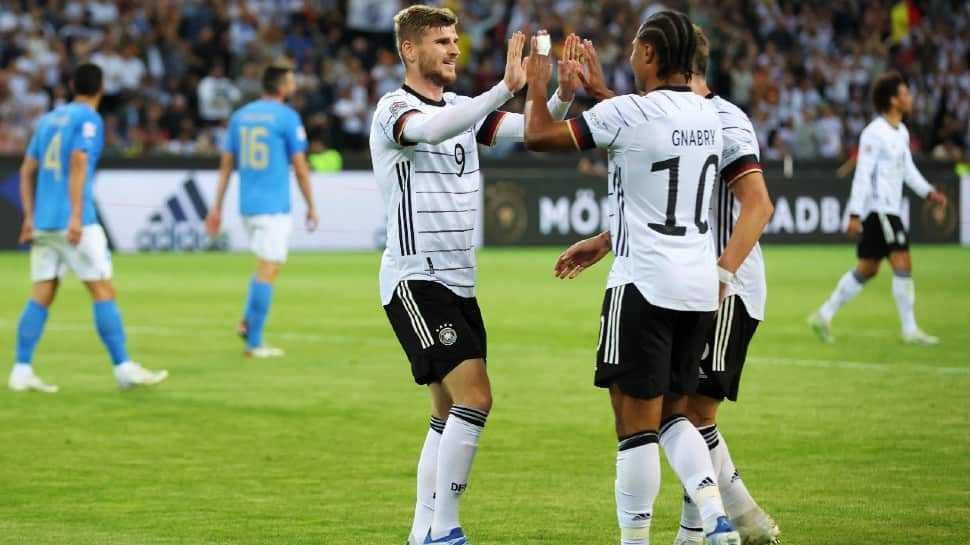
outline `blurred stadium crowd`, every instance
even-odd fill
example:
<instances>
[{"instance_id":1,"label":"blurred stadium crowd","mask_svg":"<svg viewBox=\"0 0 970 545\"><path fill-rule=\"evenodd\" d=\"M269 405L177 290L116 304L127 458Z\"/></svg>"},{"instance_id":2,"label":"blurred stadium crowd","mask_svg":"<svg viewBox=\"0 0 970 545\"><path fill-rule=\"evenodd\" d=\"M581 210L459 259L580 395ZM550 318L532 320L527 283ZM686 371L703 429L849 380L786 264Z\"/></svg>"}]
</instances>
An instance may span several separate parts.
<instances>
[{"instance_id":1,"label":"blurred stadium crowd","mask_svg":"<svg viewBox=\"0 0 970 545\"><path fill-rule=\"evenodd\" d=\"M131 156L216 153L230 111L260 94L260 68L283 55L295 62L299 91L291 103L302 115L314 149L366 150L369 114L380 95L401 85L404 72L394 49L392 16L407 2L388 0L0 0L0 153L21 153L40 114L69 99L65 82L71 66L88 58L105 70L106 94L102 108L106 125L106 152ZM629 92L634 86L628 63L628 46L640 21L657 9L682 9L709 34L712 45L711 86L750 113L766 158L843 158L849 156L871 112L867 84L886 68L898 68L909 80L917 101L910 124L914 151L939 158L958 159L970 150L970 1L946 0L911 1L837 0L804 2L785 0L664 1L626 0L466 0L435 2L460 14L460 77L453 90L475 95L502 78L505 36L510 30L547 28L557 41L572 31L595 42L611 85L617 92Z\"/></svg>"}]
</instances>

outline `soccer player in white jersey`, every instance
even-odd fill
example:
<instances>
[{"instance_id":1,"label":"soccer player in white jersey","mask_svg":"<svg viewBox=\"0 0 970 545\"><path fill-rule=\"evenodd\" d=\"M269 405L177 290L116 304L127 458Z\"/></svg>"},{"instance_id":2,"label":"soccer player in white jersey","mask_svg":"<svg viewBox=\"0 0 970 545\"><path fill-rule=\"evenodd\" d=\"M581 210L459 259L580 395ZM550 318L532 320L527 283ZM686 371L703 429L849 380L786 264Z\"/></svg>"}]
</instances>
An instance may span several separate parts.
<instances>
[{"instance_id":1,"label":"soccer player in white jersey","mask_svg":"<svg viewBox=\"0 0 970 545\"><path fill-rule=\"evenodd\" d=\"M701 367L698 393L690 395L686 414L707 442L726 509L745 544L760 545L776 541L780 532L773 520L758 507L735 469L723 437L717 429L715 419L720 403L725 399L737 400L738 388L748 345L764 313L766 290L764 264L758 240L771 216L773 209L760 166L758 143L750 120L739 108L713 93L708 87L705 75L709 58L709 43L701 28L694 25L697 47L693 60L690 85L694 92L709 99L715 104L722 126L724 146L717 183L712 201L710 225L718 256L718 266L725 271L721 284L722 303L715 317L716 327L709 331ZM610 252L602 237L594 237L572 245L557 260L555 271L559 278L573 278ZM598 101L616 96L606 85L595 48L587 39L583 44L583 60L589 72L581 77L588 94ZM682 521L674 545L686 545L703 542L702 525L697 507L685 493Z\"/></svg>"},{"instance_id":2,"label":"soccer player in white jersey","mask_svg":"<svg viewBox=\"0 0 970 545\"><path fill-rule=\"evenodd\" d=\"M98 221L93 195L96 167L104 144L104 125L97 109L103 93L103 72L97 65L86 63L79 66L72 75L71 86L75 99L69 104L61 106L43 116L29 144L20 173L24 217L20 239L21 243L31 242L31 272L33 283L31 297L24 309L17 326L16 361L7 385L14 391L57 392L57 386L44 383L33 371L32 359L62 278L68 269L72 270L90 292L96 329L112 360L117 384L123 389L138 385L157 384L168 376L167 371L151 371L129 360L123 323L115 298L115 290L112 283L113 266L105 234Z\"/></svg>"},{"instance_id":3,"label":"soccer player in white jersey","mask_svg":"<svg viewBox=\"0 0 970 545\"><path fill-rule=\"evenodd\" d=\"M685 416L689 394L696 392L703 344L718 305L718 274L713 237L709 234L708 209L723 149L720 123L713 103L693 93L688 85L697 41L690 20L682 13L663 11L652 15L637 31L630 62L640 94L628 94L603 101L579 117L555 123L545 106L545 87L551 72L547 57L537 54L534 46L527 63L529 89L526 107L526 146L534 151L602 148L609 149L609 182L612 212L610 232L600 237L604 247L609 240L615 259L608 280L601 319L595 385L609 389L619 443L616 464L615 498L622 545L647 544L654 503L660 484L659 442L688 494L699 507L708 544L740 544L740 537L726 516L711 458L702 436Z\"/></svg>"},{"instance_id":4,"label":"soccer player in white jersey","mask_svg":"<svg viewBox=\"0 0 970 545\"><path fill-rule=\"evenodd\" d=\"M459 520L459 499L466 488L478 441L492 405L492 396L486 368L486 332L475 294L476 270L473 235L480 198L481 180L478 144L492 145L499 141L522 141L524 116L496 110L526 83L521 57L525 36L516 32L509 41L504 80L474 99L443 91L454 79L459 50L455 15L449 10L417 5L402 10L395 16L395 36L406 73L404 86L381 97L374 114L369 140L373 166L387 211L387 243L380 269L380 295L389 321L410 362L415 382L428 386L432 400L432 418L418 462L416 507L408 544L435 543L463 545L467 542ZM562 118L580 82L575 73L569 75L570 63L560 74L560 87L548 104Z\"/></svg>"},{"instance_id":5,"label":"soccer player in white jersey","mask_svg":"<svg viewBox=\"0 0 970 545\"><path fill-rule=\"evenodd\" d=\"M911 344L938 344L941 340L926 333L917 326L914 313L915 293L907 234L901 219L903 182L917 194L943 208L947 205L946 195L932 186L916 168L911 154L909 133L902 119L912 111L913 98L906 83L898 73L891 71L880 76L872 85L872 105L880 115L863 130L860 137L858 157L848 207L850 218L846 232L849 237L855 239L861 235L857 248L857 266L843 275L830 297L810 319L810 323L822 342L834 342L829 326L837 311L856 296L867 282L877 274L882 259L887 258L893 270L892 288L902 326L902 340Z\"/></svg>"},{"instance_id":6,"label":"soccer player in white jersey","mask_svg":"<svg viewBox=\"0 0 970 545\"><path fill-rule=\"evenodd\" d=\"M292 222L290 214L290 168L291 164L307 206L306 227L309 232L315 230L318 222L312 195L309 167L306 160L306 134L298 113L284 103L296 88L293 71L289 65L271 65L265 69L262 80L264 96L237 110L230 119L221 160L215 202L206 219L207 233L216 237L221 220L221 210L232 169L239 167L240 212L250 239L251 248L257 259L255 272L251 278L243 318L236 332L246 341L245 356L256 358L280 357L284 350L263 343L263 331L272 301L273 284L281 266L286 261Z\"/></svg>"}]
</instances>

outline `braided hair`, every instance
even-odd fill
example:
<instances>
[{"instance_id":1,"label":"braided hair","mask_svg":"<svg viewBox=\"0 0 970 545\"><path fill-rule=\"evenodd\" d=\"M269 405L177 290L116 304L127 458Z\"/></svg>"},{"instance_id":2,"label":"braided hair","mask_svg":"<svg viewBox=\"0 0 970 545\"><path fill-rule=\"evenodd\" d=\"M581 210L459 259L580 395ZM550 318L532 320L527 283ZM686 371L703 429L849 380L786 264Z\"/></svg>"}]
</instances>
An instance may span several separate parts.
<instances>
[{"instance_id":1,"label":"braided hair","mask_svg":"<svg viewBox=\"0 0 970 545\"><path fill-rule=\"evenodd\" d=\"M689 18L683 13L669 10L659 12L653 15L642 24L637 33L637 40L645 44L649 43L654 49L658 56L659 66L657 76L661 79L666 79L675 74L682 74L690 81L692 70L692 64L697 46L697 40L693 26Z\"/></svg>"}]
</instances>

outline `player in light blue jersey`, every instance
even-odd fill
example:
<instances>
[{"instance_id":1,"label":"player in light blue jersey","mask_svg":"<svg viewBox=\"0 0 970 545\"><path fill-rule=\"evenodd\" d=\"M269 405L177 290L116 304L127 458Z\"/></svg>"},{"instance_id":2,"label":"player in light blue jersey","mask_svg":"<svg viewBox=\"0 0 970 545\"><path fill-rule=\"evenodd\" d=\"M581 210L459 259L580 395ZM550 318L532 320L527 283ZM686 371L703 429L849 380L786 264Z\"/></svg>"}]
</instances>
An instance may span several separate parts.
<instances>
[{"instance_id":1,"label":"player in light blue jersey","mask_svg":"<svg viewBox=\"0 0 970 545\"><path fill-rule=\"evenodd\" d=\"M105 234L98 222L93 199L93 187L96 165L103 148L103 122L97 110L103 91L101 69L93 64L83 64L76 69L71 84L75 100L43 116L30 142L20 173L24 218L20 239L21 243L32 242L31 256L32 294L17 325L16 361L8 383L13 391L57 392L58 388L43 382L33 371L32 358L62 277L69 268L82 280L92 296L96 328L113 361L116 380L120 388L159 383L169 375L166 371L150 371L131 361L126 350L124 329L112 284L112 263Z\"/></svg>"},{"instance_id":2,"label":"player in light blue jersey","mask_svg":"<svg viewBox=\"0 0 970 545\"><path fill-rule=\"evenodd\" d=\"M262 336L272 297L273 284L282 263L286 261L292 224L290 214L290 169L291 163L307 206L306 227L310 232L316 229L318 220L313 201L309 169L305 155L307 146L306 135L298 113L284 103L296 88L293 70L288 66L270 66L264 71L262 82L265 96L237 110L231 118L224 144L215 203L206 219L207 231L211 237L218 234L224 197L232 170L238 168L240 183L240 212L249 235L251 248L257 257L256 270L250 281L243 319L237 331L246 341L245 356L260 358L283 356L283 350L265 345Z\"/></svg>"}]
</instances>

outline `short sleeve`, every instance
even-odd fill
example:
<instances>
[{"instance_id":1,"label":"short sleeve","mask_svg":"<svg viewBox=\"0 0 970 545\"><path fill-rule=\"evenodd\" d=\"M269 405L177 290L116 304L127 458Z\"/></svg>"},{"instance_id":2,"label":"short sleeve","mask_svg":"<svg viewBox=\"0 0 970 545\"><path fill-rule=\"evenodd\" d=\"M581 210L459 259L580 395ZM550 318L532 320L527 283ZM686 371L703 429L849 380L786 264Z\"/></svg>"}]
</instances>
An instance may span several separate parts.
<instances>
[{"instance_id":1,"label":"short sleeve","mask_svg":"<svg viewBox=\"0 0 970 545\"><path fill-rule=\"evenodd\" d=\"M284 138L288 157L296 154L305 152L307 148L307 137L305 129L301 121L299 114L295 112L292 112L291 120L286 128Z\"/></svg>"},{"instance_id":2,"label":"short sleeve","mask_svg":"<svg viewBox=\"0 0 970 545\"><path fill-rule=\"evenodd\" d=\"M41 156L39 137L40 130L36 130L32 136L27 149L27 156L39 160Z\"/></svg>"},{"instance_id":3,"label":"short sleeve","mask_svg":"<svg viewBox=\"0 0 970 545\"><path fill-rule=\"evenodd\" d=\"M231 153L235 155L239 155L239 137L236 120L236 116L235 115L231 117L223 142L222 148L223 152Z\"/></svg>"},{"instance_id":4,"label":"short sleeve","mask_svg":"<svg viewBox=\"0 0 970 545\"><path fill-rule=\"evenodd\" d=\"M419 109L415 107L407 101L403 94L387 97L380 102L375 113L385 136L393 143L402 146L414 145L414 143L408 142L403 139L404 126L408 116L412 113L416 112L420 113Z\"/></svg>"},{"instance_id":5,"label":"short sleeve","mask_svg":"<svg viewBox=\"0 0 970 545\"><path fill-rule=\"evenodd\" d=\"M607 148L612 147L617 140L622 130L631 124L621 112L619 106L621 100L630 100L624 96L619 96L601 102L585 112L579 117L567 120L575 143L578 149Z\"/></svg>"},{"instance_id":6,"label":"short sleeve","mask_svg":"<svg viewBox=\"0 0 970 545\"><path fill-rule=\"evenodd\" d=\"M755 134L744 126L728 127L722 129L722 135L724 146L721 161L721 178L725 184L730 185L744 176L752 172L759 172L763 169L760 164L759 153Z\"/></svg>"},{"instance_id":7,"label":"short sleeve","mask_svg":"<svg viewBox=\"0 0 970 545\"><path fill-rule=\"evenodd\" d=\"M101 125L100 120L94 117L85 117L80 121L75 128L75 132L70 151L83 151L89 154L100 153L101 144L100 146L103 131Z\"/></svg>"}]
</instances>

